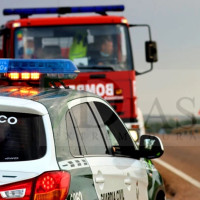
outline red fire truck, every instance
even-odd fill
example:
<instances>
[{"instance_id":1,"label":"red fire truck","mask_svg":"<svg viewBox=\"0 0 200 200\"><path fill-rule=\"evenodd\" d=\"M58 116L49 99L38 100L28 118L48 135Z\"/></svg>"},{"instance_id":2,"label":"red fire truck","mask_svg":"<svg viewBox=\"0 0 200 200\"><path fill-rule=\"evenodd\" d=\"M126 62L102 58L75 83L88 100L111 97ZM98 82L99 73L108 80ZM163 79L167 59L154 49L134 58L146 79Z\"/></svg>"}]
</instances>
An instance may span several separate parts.
<instances>
[{"instance_id":1,"label":"red fire truck","mask_svg":"<svg viewBox=\"0 0 200 200\"><path fill-rule=\"evenodd\" d=\"M1 28L0 33L2 41L2 46L0 52L0 57L9 58L27 58L34 59L53 58L51 59L62 58L71 59L78 67L81 72L76 80L67 80L63 83L72 88L80 90L85 90L96 93L106 99L114 108L126 124L136 141L139 133L139 128L135 87L136 75L144 74L152 70L153 66L153 62L157 62L157 56L156 43L151 40L151 33L149 25L141 25L129 24L126 18L121 16L113 16L107 15L107 11L124 11L124 5L117 5L115 6L100 6L78 7L42 8L5 9L4 10L4 15L19 15L20 19L9 21ZM150 40L145 43L146 55L146 61L150 63L150 67L147 71L141 72L137 72L134 68L131 44L129 33L129 27L147 26ZM86 13L89 12L96 13L91 16L80 15L76 16L72 15L67 16L64 14L75 13ZM35 18L31 16L38 14L56 14L56 16ZM104 47L104 53L102 50Z\"/></svg>"}]
</instances>

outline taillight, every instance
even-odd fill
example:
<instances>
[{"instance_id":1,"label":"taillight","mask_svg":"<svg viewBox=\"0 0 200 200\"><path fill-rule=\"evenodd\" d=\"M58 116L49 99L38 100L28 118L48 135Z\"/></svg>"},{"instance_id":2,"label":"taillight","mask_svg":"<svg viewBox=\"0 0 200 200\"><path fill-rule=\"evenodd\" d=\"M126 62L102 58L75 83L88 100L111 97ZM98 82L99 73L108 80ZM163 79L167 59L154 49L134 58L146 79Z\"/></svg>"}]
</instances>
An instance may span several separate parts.
<instances>
[{"instance_id":1,"label":"taillight","mask_svg":"<svg viewBox=\"0 0 200 200\"><path fill-rule=\"evenodd\" d=\"M30 200L65 200L67 196L69 190L70 182L70 174L66 172L62 171L53 171L51 172L46 172L35 178L24 181L22 181L15 183L9 184L2 186L0 186L0 199L9 199Z\"/></svg>"},{"instance_id":2,"label":"taillight","mask_svg":"<svg viewBox=\"0 0 200 200\"><path fill-rule=\"evenodd\" d=\"M31 193L33 184L33 179L29 179L29 180L17 182L18 183L9 184L2 186L0 186L0 199L15 199L30 200L31 197Z\"/></svg>"},{"instance_id":3,"label":"taillight","mask_svg":"<svg viewBox=\"0 0 200 200\"><path fill-rule=\"evenodd\" d=\"M66 172L59 171L57 172L49 172L45 173L38 177L36 182L34 194L34 200L42 200L46 199L51 200L65 200L69 190L70 182L70 174Z\"/></svg>"}]
</instances>

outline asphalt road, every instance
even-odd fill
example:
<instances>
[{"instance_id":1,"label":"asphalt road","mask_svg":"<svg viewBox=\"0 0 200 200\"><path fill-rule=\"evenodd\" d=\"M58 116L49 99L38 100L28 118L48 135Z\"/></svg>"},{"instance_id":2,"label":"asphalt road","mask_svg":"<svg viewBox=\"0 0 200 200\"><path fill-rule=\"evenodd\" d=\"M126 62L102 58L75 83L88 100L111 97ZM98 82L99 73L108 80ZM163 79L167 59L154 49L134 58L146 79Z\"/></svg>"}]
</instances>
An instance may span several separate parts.
<instances>
[{"instance_id":1,"label":"asphalt road","mask_svg":"<svg viewBox=\"0 0 200 200\"><path fill-rule=\"evenodd\" d=\"M200 134L198 135L158 135L162 141L164 145L165 151L164 155L160 158L161 162L154 162L156 166L161 173L164 178L165 183L168 194L168 199L180 200L196 200L200 199Z\"/></svg>"}]
</instances>

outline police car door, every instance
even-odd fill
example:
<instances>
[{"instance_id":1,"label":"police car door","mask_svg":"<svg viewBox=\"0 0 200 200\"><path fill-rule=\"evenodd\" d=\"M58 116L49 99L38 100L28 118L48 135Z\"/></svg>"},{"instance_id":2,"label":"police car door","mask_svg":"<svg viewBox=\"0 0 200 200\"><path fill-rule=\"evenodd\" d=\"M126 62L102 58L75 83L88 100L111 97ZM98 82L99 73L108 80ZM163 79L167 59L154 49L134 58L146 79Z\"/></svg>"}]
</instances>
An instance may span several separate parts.
<instances>
[{"instance_id":1,"label":"police car door","mask_svg":"<svg viewBox=\"0 0 200 200\"><path fill-rule=\"evenodd\" d=\"M126 129L123 124L119 118L112 110L109 106L102 102L94 102L90 104L93 110L101 128L102 132L104 133L107 144L115 155L108 158L108 157L101 161L100 158L96 158L96 163L102 163L101 166L95 166L95 163L93 164L92 169L96 167L97 172L96 177L98 180L98 170L102 172L105 177L105 184L103 189L100 184L96 183L96 188L99 194L101 194L101 199L108 199L111 195L111 198L116 199L141 199L143 200L148 199L147 190L148 182L147 177L146 170L140 160L135 159L126 157L121 154L129 154L129 152L125 152L132 146L132 149L135 149ZM119 180L117 180L119 185L116 184L114 179L109 175L115 174ZM136 150L132 152L136 154ZM110 168L110 171L106 170ZM110 190L107 189L110 187Z\"/></svg>"},{"instance_id":2,"label":"police car door","mask_svg":"<svg viewBox=\"0 0 200 200\"><path fill-rule=\"evenodd\" d=\"M103 102L96 102L92 103L93 98L87 98L87 100L82 99L82 101L89 101L90 103L83 103L75 106L71 109L74 116L75 122L81 138L84 145L85 157L91 168L93 176L94 185L99 199L147 199L147 178L146 171L143 167L139 160L135 160L131 158L127 158L122 156L112 156L112 146L117 147L121 143L127 143L127 145L132 145L132 141L130 140L126 130L123 125L119 119L115 114L107 105L103 103L104 101L96 99ZM126 137L118 138L121 136L115 136L111 131L121 132L125 133ZM141 188L141 194L138 193ZM114 121L112 124L112 119Z\"/></svg>"}]
</instances>

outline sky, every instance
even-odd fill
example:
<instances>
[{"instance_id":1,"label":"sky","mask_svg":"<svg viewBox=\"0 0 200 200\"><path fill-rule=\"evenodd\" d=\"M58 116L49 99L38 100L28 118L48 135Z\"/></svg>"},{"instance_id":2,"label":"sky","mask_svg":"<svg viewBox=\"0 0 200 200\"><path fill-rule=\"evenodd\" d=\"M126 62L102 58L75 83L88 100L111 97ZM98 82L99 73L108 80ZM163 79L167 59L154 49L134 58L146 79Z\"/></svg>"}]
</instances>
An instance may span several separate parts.
<instances>
[{"instance_id":1,"label":"sky","mask_svg":"<svg viewBox=\"0 0 200 200\"><path fill-rule=\"evenodd\" d=\"M105 5L112 4L125 4L125 11L118 14L126 17L131 24L149 24L151 27L153 40L157 41L158 51L158 55L159 61L154 64L154 70L148 74L137 76L137 88L138 104L144 115L162 115L179 115L186 116L190 114L198 115L200 108L200 22L200 0L141 0L103 0L99 1L89 0L36 0L32 1L28 0L0 0L0 25L11 19L16 19L18 16L6 17L1 14L4 7L5 8L40 7L63 6ZM138 29L136 30L131 30L131 39L133 47L135 66L138 71L142 71L144 69L148 69L149 65L145 62L144 47L144 43L148 38L146 29Z\"/></svg>"}]
</instances>

